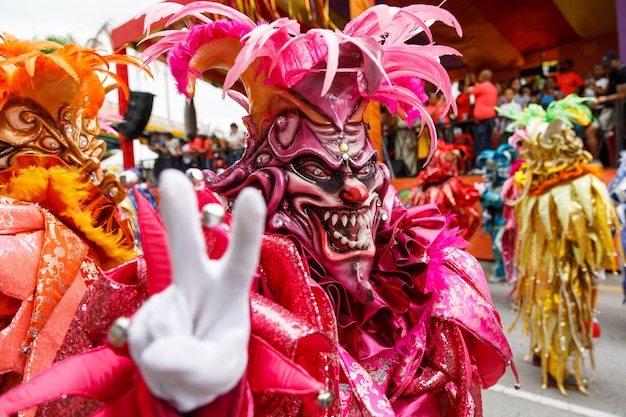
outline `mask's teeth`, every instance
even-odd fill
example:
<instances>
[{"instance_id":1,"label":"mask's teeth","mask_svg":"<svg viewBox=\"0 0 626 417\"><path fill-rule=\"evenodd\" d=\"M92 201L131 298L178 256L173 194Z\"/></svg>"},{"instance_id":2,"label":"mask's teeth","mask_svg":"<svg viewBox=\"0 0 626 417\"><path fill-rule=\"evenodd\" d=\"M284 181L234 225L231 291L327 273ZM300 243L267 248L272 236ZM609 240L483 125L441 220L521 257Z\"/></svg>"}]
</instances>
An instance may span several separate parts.
<instances>
[{"instance_id":1,"label":"mask's teeth","mask_svg":"<svg viewBox=\"0 0 626 417\"><path fill-rule=\"evenodd\" d=\"M369 230L365 228L361 228L358 233L357 240L358 245L362 247L366 247L369 245L371 238L371 232L369 232Z\"/></svg>"},{"instance_id":2,"label":"mask's teeth","mask_svg":"<svg viewBox=\"0 0 626 417\"><path fill-rule=\"evenodd\" d=\"M368 228L371 223L372 217L370 212L368 211L366 211L363 215L364 223Z\"/></svg>"},{"instance_id":3,"label":"mask's teeth","mask_svg":"<svg viewBox=\"0 0 626 417\"><path fill-rule=\"evenodd\" d=\"M342 214L341 217L341 221L343 226L345 227L347 224L348 220L348 216L346 214Z\"/></svg>"},{"instance_id":4,"label":"mask's teeth","mask_svg":"<svg viewBox=\"0 0 626 417\"><path fill-rule=\"evenodd\" d=\"M370 208L364 208L357 211L350 211L340 210L336 212L329 210L324 211L323 219L329 227L338 227L342 226L347 229L335 230L331 229L330 236L337 247L344 247L343 251L350 250L367 250L371 243L371 221L373 214Z\"/></svg>"}]
</instances>

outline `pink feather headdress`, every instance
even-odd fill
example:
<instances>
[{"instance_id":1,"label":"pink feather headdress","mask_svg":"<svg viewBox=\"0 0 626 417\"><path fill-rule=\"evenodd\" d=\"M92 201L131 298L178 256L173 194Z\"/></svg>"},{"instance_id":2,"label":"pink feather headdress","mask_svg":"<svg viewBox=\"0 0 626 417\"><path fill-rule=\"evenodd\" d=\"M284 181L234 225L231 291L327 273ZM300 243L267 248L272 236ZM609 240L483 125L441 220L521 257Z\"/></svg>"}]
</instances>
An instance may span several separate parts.
<instances>
[{"instance_id":1,"label":"pink feather headdress","mask_svg":"<svg viewBox=\"0 0 626 417\"><path fill-rule=\"evenodd\" d=\"M384 5L376 5L348 23L343 30L313 29L301 34L299 22L282 18L270 23L256 24L245 15L227 6L209 1L197 1L184 6L176 3L162 3L148 9L144 15L144 28L148 39L161 38L143 52L147 64L167 53L170 67L181 93L193 98L196 79L209 70L219 69L228 71L223 84L224 94L229 94L249 112L257 135L264 132L264 113L277 104L276 94L289 89L312 72L325 72L321 95L328 93L337 74L341 72L354 72L359 82L359 92L364 99L379 102L410 124L418 119L434 133L435 126L425 107L424 81L429 82L445 95L448 110L451 105L456 112L449 76L439 60L442 55L460 55L454 48L434 44L429 26L436 20L455 28L459 36L463 34L456 20L449 12L436 6L424 5L412 5L401 8ZM340 51L346 46L359 49L363 63L358 67L345 68L340 66ZM187 27L177 30L164 30L148 35L151 25L169 16L166 27L186 18ZM421 33L430 41L425 45L405 43ZM214 20L208 16L217 16L226 18ZM432 141L431 146L433 150L437 141Z\"/></svg>"}]
</instances>

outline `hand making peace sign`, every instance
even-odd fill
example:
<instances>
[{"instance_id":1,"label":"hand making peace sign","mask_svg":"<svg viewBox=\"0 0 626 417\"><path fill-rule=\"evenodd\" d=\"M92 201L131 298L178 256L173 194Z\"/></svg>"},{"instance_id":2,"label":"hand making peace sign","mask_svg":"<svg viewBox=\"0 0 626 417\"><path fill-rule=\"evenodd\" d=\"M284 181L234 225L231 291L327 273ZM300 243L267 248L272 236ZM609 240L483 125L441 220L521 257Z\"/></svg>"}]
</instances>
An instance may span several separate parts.
<instances>
[{"instance_id":1,"label":"hand making peace sign","mask_svg":"<svg viewBox=\"0 0 626 417\"><path fill-rule=\"evenodd\" d=\"M207 255L194 189L183 173L169 169L160 176L161 207L160 212L168 233L174 282L162 292L151 297L137 312L128 330L130 352L148 386L155 395L170 402L181 412L187 412L209 403L235 386L242 376L247 365L247 353L250 328L249 293L251 281L259 260L261 237L265 224L266 204L260 193L253 189L244 189L235 202L231 237L227 251L220 260L210 260Z\"/></svg>"}]
</instances>

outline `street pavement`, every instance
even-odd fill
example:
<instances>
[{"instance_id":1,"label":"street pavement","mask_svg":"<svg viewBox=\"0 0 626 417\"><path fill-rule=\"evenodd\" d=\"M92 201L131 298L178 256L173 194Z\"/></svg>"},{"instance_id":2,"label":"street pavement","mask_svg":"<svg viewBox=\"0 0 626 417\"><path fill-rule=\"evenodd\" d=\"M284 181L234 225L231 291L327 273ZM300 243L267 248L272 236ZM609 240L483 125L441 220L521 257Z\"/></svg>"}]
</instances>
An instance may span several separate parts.
<instances>
[{"instance_id":1,"label":"street pavement","mask_svg":"<svg viewBox=\"0 0 626 417\"><path fill-rule=\"evenodd\" d=\"M569 417L573 416L606 417L626 416L626 306L622 305L623 296L621 288L622 277L612 274L607 274L607 278L601 285L598 299L599 321L601 328L601 336L595 347L596 372L594 382L588 386L589 396L570 390L567 397L563 396L557 388L541 389L541 374L539 368L524 360L529 348L528 337L522 337L521 323L507 334L514 353L514 359L519 375L521 386L519 390L514 389L515 381L512 371L508 369L506 373L495 386L483 392L483 403L484 417ZM516 314L511 308L509 296L513 287L502 283L490 283L489 286L494 303L501 316L504 329L507 330L514 322ZM487 277L491 271L491 262L481 262Z\"/></svg>"}]
</instances>

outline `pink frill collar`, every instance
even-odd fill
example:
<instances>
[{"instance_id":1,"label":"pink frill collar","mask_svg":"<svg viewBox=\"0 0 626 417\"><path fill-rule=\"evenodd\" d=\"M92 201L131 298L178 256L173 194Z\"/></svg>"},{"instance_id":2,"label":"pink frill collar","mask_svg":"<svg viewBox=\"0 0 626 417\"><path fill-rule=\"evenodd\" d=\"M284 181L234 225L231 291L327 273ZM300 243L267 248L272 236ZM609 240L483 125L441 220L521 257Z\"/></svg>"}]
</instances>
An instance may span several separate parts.
<instances>
[{"instance_id":1,"label":"pink frill collar","mask_svg":"<svg viewBox=\"0 0 626 417\"><path fill-rule=\"evenodd\" d=\"M404 338L411 330L418 319L428 307L433 287L433 279L443 262L443 248L448 246L463 247L467 244L465 240L457 236L459 230L447 228L448 220L434 204L407 208L395 204L385 228L377 232L376 241L377 252L370 278L375 293L375 300L368 304L359 303L349 294L337 280L327 274L314 258L307 256L312 276L326 291L336 312L339 336L343 346L353 357L362 360L375 356L384 351L395 347L400 339Z\"/></svg>"}]
</instances>

